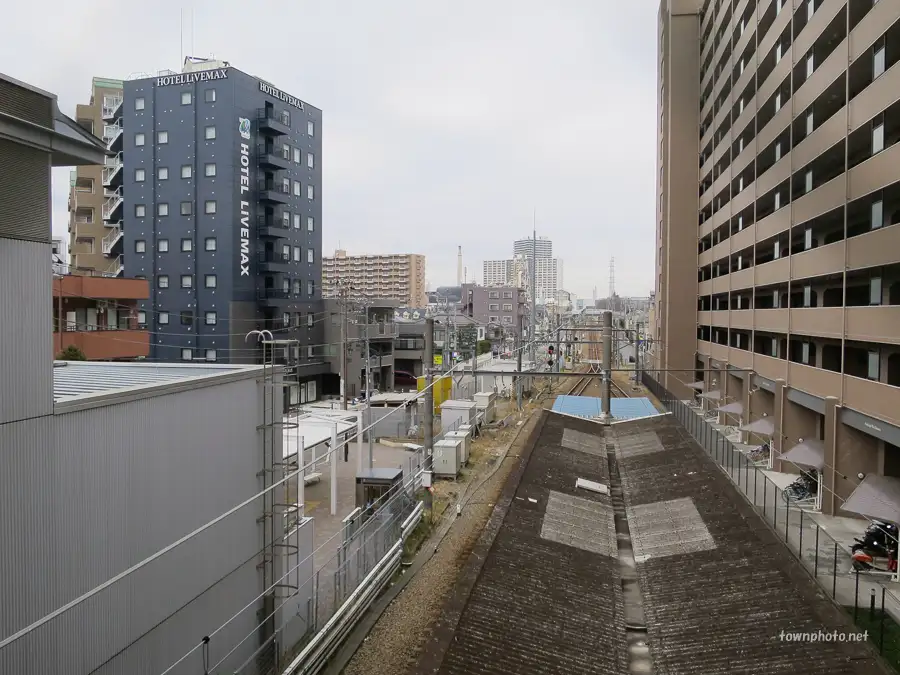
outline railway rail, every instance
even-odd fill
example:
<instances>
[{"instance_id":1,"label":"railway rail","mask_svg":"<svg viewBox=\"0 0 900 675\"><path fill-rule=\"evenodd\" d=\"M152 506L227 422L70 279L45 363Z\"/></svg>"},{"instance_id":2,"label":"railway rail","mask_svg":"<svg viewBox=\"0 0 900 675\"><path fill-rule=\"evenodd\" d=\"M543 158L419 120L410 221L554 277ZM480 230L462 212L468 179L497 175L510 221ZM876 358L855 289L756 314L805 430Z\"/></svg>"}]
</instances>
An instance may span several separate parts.
<instances>
[{"instance_id":1,"label":"railway rail","mask_svg":"<svg viewBox=\"0 0 900 675\"><path fill-rule=\"evenodd\" d=\"M578 379L569 391L567 395L576 396L584 396L590 387L593 386L597 388L596 396L600 396L601 379L595 378L583 377ZM611 386L610 396L614 398L623 398L630 397L629 393L613 380Z\"/></svg>"}]
</instances>

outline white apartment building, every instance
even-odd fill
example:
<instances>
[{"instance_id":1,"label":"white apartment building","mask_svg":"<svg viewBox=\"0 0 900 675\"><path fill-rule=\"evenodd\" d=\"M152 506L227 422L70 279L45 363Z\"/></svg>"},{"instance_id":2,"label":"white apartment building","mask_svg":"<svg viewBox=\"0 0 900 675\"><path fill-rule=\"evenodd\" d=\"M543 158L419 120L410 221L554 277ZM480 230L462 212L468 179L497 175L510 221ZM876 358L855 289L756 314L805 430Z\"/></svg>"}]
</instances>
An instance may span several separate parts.
<instances>
[{"instance_id":1,"label":"white apartment building","mask_svg":"<svg viewBox=\"0 0 900 675\"><path fill-rule=\"evenodd\" d=\"M337 297L340 283L348 283L354 293L381 300L396 300L406 307L423 307L427 305L425 273L425 256L418 254L394 254L349 256L346 251L338 249L333 257L322 257L322 283L323 297Z\"/></svg>"}]
</instances>

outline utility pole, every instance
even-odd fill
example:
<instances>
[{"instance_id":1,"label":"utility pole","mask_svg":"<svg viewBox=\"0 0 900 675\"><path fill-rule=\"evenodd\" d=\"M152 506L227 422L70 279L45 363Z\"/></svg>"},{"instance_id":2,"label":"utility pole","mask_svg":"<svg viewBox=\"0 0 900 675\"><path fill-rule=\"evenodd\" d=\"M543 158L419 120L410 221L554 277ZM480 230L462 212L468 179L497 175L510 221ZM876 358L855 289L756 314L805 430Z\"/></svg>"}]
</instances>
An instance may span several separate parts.
<instances>
[{"instance_id":1,"label":"utility pole","mask_svg":"<svg viewBox=\"0 0 900 675\"><path fill-rule=\"evenodd\" d=\"M366 420L368 447L368 468L371 469L373 465L373 443L371 426L372 422L371 405L371 392L372 388L371 383L370 358L369 325L369 310L368 301L366 298L363 303L364 309L364 323L365 337L364 341L365 357L365 376L366 398Z\"/></svg>"},{"instance_id":2,"label":"utility pole","mask_svg":"<svg viewBox=\"0 0 900 675\"><path fill-rule=\"evenodd\" d=\"M531 357L532 363L536 363L536 322L537 290L536 281L537 277L536 232L536 209L533 212L533 241L531 267L532 295L531 322L530 338L531 340Z\"/></svg>"},{"instance_id":3,"label":"utility pole","mask_svg":"<svg viewBox=\"0 0 900 675\"><path fill-rule=\"evenodd\" d=\"M433 392L434 340L434 318L427 315L425 323L425 363L426 391L424 399L424 443L426 450L426 458L431 458L433 453L434 423L434 396Z\"/></svg>"},{"instance_id":4,"label":"utility pole","mask_svg":"<svg viewBox=\"0 0 900 675\"><path fill-rule=\"evenodd\" d=\"M339 300L341 307L341 344L340 367L340 386L341 406L342 410L347 410L348 396L347 386L348 372L348 363L347 352L348 348L347 337L347 299L348 289L344 285L340 291Z\"/></svg>"},{"instance_id":5,"label":"utility pole","mask_svg":"<svg viewBox=\"0 0 900 675\"><path fill-rule=\"evenodd\" d=\"M602 365L604 377L602 379L601 408L600 420L609 421L611 417L610 410L611 381L612 338L613 334L612 325L612 312L607 310L603 312L602 319L602 338L603 358Z\"/></svg>"},{"instance_id":6,"label":"utility pole","mask_svg":"<svg viewBox=\"0 0 900 675\"><path fill-rule=\"evenodd\" d=\"M557 326L556 335L556 347L555 351L556 367L556 371L557 373L561 372L560 353L560 347L562 324L559 312L557 312L556 319Z\"/></svg>"},{"instance_id":7,"label":"utility pole","mask_svg":"<svg viewBox=\"0 0 900 675\"><path fill-rule=\"evenodd\" d=\"M521 373L522 369L522 355L524 348L523 336L524 318L521 314L519 317L519 329L516 352L517 354L517 373ZM517 407L518 412L522 410L522 386L521 375L517 374L514 379L514 384L516 393Z\"/></svg>"}]
</instances>

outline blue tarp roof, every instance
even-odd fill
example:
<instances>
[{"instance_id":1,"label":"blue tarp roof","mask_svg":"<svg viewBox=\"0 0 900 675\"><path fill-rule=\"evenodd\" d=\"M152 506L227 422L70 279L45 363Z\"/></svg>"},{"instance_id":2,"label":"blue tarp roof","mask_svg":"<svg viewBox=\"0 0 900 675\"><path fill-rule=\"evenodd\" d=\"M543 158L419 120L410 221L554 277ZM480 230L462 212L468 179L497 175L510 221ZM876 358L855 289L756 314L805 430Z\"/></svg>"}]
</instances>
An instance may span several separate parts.
<instances>
[{"instance_id":1,"label":"blue tarp roof","mask_svg":"<svg viewBox=\"0 0 900 675\"><path fill-rule=\"evenodd\" d=\"M553 406L554 411L578 417L591 418L599 417L601 413L601 399L597 397L588 397L580 396L558 395ZM631 397L629 398L610 398L610 411L614 419L632 419L661 414L647 397Z\"/></svg>"}]
</instances>

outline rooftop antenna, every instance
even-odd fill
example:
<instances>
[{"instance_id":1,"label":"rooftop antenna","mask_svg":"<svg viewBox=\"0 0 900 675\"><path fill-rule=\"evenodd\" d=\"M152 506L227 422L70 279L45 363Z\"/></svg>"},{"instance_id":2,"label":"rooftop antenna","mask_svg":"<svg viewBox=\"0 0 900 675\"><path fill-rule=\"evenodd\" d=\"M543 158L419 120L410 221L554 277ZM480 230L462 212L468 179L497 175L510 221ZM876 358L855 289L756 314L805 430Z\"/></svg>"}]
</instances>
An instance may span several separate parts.
<instances>
[{"instance_id":1,"label":"rooftop antenna","mask_svg":"<svg viewBox=\"0 0 900 675\"><path fill-rule=\"evenodd\" d=\"M613 305L615 294L615 258L611 257L609 265L609 305L608 309L613 309Z\"/></svg>"},{"instance_id":2,"label":"rooftop antenna","mask_svg":"<svg viewBox=\"0 0 900 675\"><path fill-rule=\"evenodd\" d=\"M458 248L457 275L457 285L463 285L463 261L462 248L460 245Z\"/></svg>"},{"instance_id":3,"label":"rooftop antenna","mask_svg":"<svg viewBox=\"0 0 900 675\"><path fill-rule=\"evenodd\" d=\"M194 8L192 7L190 11L190 26L191 32L190 37L191 55L195 55L194 46Z\"/></svg>"}]
</instances>

